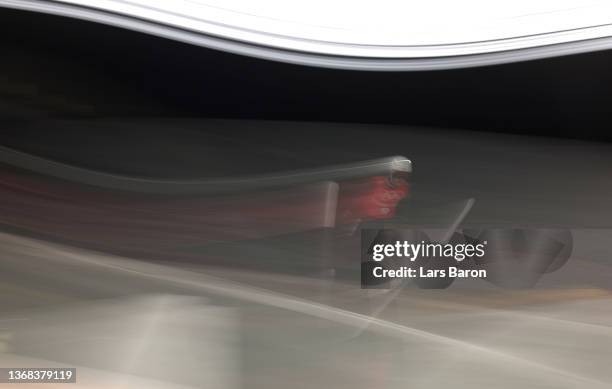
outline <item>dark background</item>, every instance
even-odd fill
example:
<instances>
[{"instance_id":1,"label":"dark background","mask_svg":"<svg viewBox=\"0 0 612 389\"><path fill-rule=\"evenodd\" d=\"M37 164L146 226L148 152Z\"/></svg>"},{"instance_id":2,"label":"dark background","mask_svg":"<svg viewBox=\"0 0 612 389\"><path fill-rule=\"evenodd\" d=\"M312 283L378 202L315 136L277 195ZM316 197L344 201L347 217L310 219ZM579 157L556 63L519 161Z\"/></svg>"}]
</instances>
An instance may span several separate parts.
<instances>
[{"instance_id":1,"label":"dark background","mask_svg":"<svg viewBox=\"0 0 612 389\"><path fill-rule=\"evenodd\" d=\"M609 111L612 89L612 52L608 51L512 64L457 70L382 73L312 68L244 57L193 46L116 28L60 17L9 10L0 10L0 39L3 53L0 68L0 118L5 122L33 120L43 118L153 116L198 117L400 124L605 140L612 139L609 129L612 121Z\"/></svg>"}]
</instances>

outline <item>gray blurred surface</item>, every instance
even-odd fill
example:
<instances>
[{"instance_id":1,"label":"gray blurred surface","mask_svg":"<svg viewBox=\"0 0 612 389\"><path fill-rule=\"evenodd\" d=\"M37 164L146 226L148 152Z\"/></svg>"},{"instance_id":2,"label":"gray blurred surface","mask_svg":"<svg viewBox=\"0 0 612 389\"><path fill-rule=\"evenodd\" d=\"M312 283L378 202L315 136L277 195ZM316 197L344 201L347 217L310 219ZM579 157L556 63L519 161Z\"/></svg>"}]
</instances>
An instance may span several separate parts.
<instances>
[{"instance_id":1,"label":"gray blurred surface","mask_svg":"<svg viewBox=\"0 0 612 389\"><path fill-rule=\"evenodd\" d=\"M2 314L0 318L4 364L18 356L24 363L31 360L81 368L83 387L92 387L104 382L120 387L139 387L123 375L152 380L165 386L180 384L196 387L235 388L331 387L338 388L435 388L454 387L606 388L612 383L610 372L612 322L609 313L612 301L610 289L592 280L594 274L607 279L612 276L609 266L594 264L586 259L574 260L533 291L500 290L482 281L458 282L451 290L425 291L410 287L402 291L383 311L378 310L387 296L337 281L214 268L165 266L99 254L2 234L0 247L2 259Z\"/></svg>"}]
</instances>

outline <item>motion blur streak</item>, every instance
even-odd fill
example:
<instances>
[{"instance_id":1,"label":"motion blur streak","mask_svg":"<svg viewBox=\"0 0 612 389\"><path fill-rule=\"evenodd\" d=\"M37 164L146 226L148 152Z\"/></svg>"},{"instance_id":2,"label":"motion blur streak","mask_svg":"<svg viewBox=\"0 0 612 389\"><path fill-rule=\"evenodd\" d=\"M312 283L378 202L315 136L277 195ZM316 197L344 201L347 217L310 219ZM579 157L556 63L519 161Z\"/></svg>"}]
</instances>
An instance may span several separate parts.
<instances>
[{"instance_id":1,"label":"motion blur streak","mask_svg":"<svg viewBox=\"0 0 612 389\"><path fill-rule=\"evenodd\" d=\"M522 61L609 49L612 45L612 25L609 2L593 1L586 5L570 0L562 2L513 2L503 6L490 7L487 2L466 2L438 1L430 5L419 3L387 2L383 5L366 3L360 6L354 2L338 2L334 8L326 2L324 14L316 6L323 7L319 2L303 2L287 8L282 2L270 2L254 11L249 2L211 4L207 2L92 0L49 1L39 0L0 0L0 6L4 7L70 17L115 26L222 51L282 62L322 67L382 71L427 70L461 68Z\"/></svg>"},{"instance_id":2,"label":"motion blur streak","mask_svg":"<svg viewBox=\"0 0 612 389\"><path fill-rule=\"evenodd\" d=\"M411 163L405 159L391 158L387 160L320 169L299 173L288 173L242 179L199 181L180 181L140 180L74 168L80 174L76 177L88 184L101 177L99 181L126 184L121 186L137 190L142 188L149 193L134 193L90 186L11 170L0 170L0 198L1 222L20 231L109 252L155 259L171 257L199 262L205 261L208 253L208 264L214 263L214 255L207 251L205 244L259 239L305 232L316 237L332 234L327 229L339 226L351 226L366 220L388 219L394 216L397 204L409 194L406 180L393 178L393 168L411 170ZM60 177L65 169L69 171L71 167L49 161L51 168ZM213 193L223 190L234 189L234 193L197 196L202 190ZM178 188L181 196L166 195L166 191ZM341 185L335 182L321 180L334 177ZM219 264L227 263L225 258L217 258ZM150 193L151 187L162 193Z\"/></svg>"},{"instance_id":3,"label":"motion blur streak","mask_svg":"<svg viewBox=\"0 0 612 389\"><path fill-rule=\"evenodd\" d=\"M90 185L119 190L139 192L143 193L196 195L221 193L247 189L254 190L329 180L341 180L349 178L366 177L378 174L388 174L398 165L407 172L412 172L412 165L411 161L401 156L397 156L342 165L338 165L322 168L253 176L217 179L195 180L163 180L124 176L85 169L32 155L8 148L0 146L0 161L7 164L40 173ZM228 163L249 163L242 159Z\"/></svg>"},{"instance_id":4,"label":"motion blur streak","mask_svg":"<svg viewBox=\"0 0 612 389\"><path fill-rule=\"evenodd\" d=\"M2 366L77 367L77 387L162 388L380 388L607 388L612 382L612 349L610 242L612 236L607 199L612 191L611 182L602 179L612 160L609 146L508 136L412 129L401 131L381 126L343 127L342 136L323 125L302 124L304 140L290 142L298 135L275 130L270 123L251 123L255 131L232 134L233 121L219 131L244 143L252 154L263 150L274 156L290 153L299 162L290 167L253 158L239 149L234 163L244 170L229 172L237 166L213 163L212 153L201 153L202 147L223 150L210 134L194 133L200 141L192 159L188 151L178 147L168 154L184 157L175 164L156 153L148 158L134 156L143 149L128 147L128 158L107 159L110 153L102 152L103 166L83 147L80 172L90 178L108 174L129 181L130 162L139 160L142 176L163 186L194 181L193 177L247 177L255 170L273 176L293 177L299 163L316 177L243 190L183 193L128 190L88 182L6 161L0 169L0 345ZM359 280L359 227L408 225L428 231L439 230L442 242L454 238L448 231L522 225L549 228L562 227L573 233L573 250L568 262L539 274L530 289L506 289L484 279L458 279L446 290L420 289L412 281L388 290L362 289ZM329 167L369 165L355 162L395 154L400 150L416 161L414 172L400 171L408 165L393 157L374 170L334 170ZM69 167L69 157L54 150L52 141L43 139L39 157L29 148L21 156ZM78 142L72 137L54 143L61 150ZM181 141L181 121L176 121L171 136ZM168 145L164 138L150 138L147 145ZM163 169L172 180L151 173ZM118 146L111 136L110 150Z\"/></svg>"}]
</instances>

